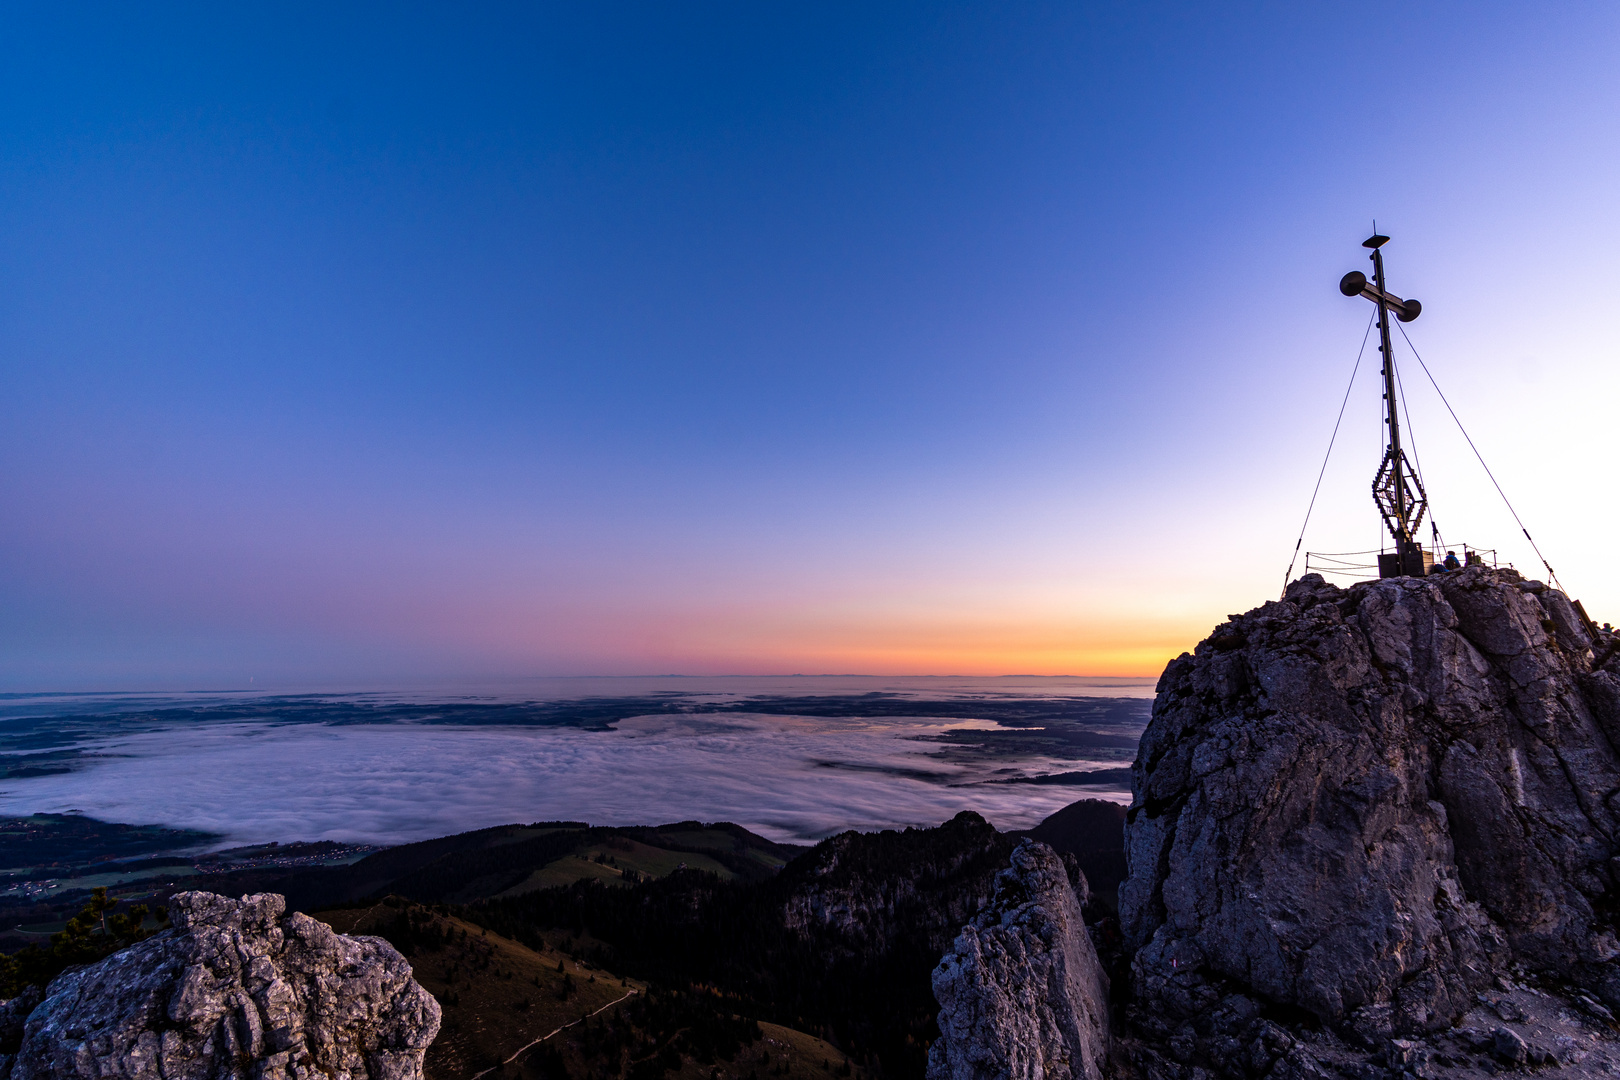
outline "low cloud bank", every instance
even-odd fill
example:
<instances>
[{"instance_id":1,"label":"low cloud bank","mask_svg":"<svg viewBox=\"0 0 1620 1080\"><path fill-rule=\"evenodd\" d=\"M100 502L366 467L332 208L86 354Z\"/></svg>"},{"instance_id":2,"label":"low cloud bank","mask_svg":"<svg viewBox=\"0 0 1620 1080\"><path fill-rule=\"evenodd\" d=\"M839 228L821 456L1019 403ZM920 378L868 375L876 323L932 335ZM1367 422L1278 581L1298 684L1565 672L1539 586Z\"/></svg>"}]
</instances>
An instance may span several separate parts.
<instances>
[{"instance_id":1,"label":"low cloud bank","mask_svg":"<svg viewBox=\"0 0 1620 1080\"><path fill-rule=\"evenodd\" d=\"M976 810L1001 828L1027 827L1076 798L1092 795L1125 799L1126 783L1082 790L1066 785L984 783L1046 774L1118 768L1120 762L986 752L981 762L941 753L939 744L925 740L963 721L921 718L802 717L730 713L634 717L605 730L407 723L343 724L204 719L115 732L85 745L74 772L9 779L0 792L0 814L79 811L105 820L152 823L218 832L232 843L318 839L393 844L508 822L571 818L601 824L643 824L689 819L734 821L781 842L812 841L840 830L934 825L964 809Z\"/></svg>"}]
</instances>

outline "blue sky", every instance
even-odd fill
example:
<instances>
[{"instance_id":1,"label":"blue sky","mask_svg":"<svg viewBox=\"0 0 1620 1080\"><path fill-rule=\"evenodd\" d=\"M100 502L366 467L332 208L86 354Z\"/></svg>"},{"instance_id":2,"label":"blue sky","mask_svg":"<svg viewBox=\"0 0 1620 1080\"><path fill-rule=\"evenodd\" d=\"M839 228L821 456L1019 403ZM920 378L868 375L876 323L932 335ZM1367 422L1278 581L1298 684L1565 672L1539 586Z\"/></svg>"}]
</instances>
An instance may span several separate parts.
<instances>
[{"instance_id":1,"label":"blue sky","mask_svg":"<svg viewBox=\"0 0 1620 1080\"><path fill-rule=\"evenodd\" d=\"M1615 385L1617 13L1606 6L1064 5L720 5L309 7L11 7L0 24L0 679L15 687L275 684L511 674L775 671L1151 673L1224 616L1275 596L1368 315L1334 288L1378 218L1396 291L1426 304L1412 336L1567 585L1600 619L1620 617L1620 585L1603 542L1618 525L1605 482ZM1410 364L1414 431L1442 528L1532 570L1533 557ZM1333 552L1373 547L1380 527L1366 490L1379 454L1378 392L1364 365L1306 546Z\"/></svg>"}]
</instances>

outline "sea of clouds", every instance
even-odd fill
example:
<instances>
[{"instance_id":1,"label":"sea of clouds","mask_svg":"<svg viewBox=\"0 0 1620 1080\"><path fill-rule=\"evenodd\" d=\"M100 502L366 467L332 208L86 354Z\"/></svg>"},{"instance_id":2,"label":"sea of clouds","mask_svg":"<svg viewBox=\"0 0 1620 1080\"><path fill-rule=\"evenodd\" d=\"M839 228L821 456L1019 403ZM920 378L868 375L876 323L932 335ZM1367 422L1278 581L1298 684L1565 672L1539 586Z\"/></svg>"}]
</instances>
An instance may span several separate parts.
<instances>
[{"instance_id":1,"label":"sea of clouds","mask_svg":"<svg viewBox=\"0 0 1620 1080\"><path fill-rule=\"evenodd\" d=\"M962 810L976 810L1001 829L1027 827L1079 797L1128 798L1123 785L1092 789L989 781L1091 768L1118 768L1120 761L1044 756L974 760L944 753L934 737L949 729L995 729L995 721L906 717L807 717L730 712L631 716L603 728L401 722L353 723L299 722L296 705L262 718L191 716L182 721L107 722L105 733L80 721L72 772L8 778L0 786L0 815L79 812L104 820L160 824L217 833L223 844L319 839L390 845L514 821L581 820L596 824L654 824L678 820L733 821L780 842L806 842L843 830L935 825Z\"/></svg>"}]
</instances>

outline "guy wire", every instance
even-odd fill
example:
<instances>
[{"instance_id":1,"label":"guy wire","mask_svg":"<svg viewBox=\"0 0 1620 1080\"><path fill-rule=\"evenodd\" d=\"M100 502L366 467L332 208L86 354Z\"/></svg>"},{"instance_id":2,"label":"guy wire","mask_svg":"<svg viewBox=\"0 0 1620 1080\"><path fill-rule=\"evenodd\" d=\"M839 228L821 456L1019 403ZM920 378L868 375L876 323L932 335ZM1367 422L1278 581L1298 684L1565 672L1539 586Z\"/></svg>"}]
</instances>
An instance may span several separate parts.
<instances>
[{"instance_id":1,"label":"guy wire","mask_svg":"<svg viewBox=\"0 0 1620 1080\"><path fill-rule=\"evenodd\" d=\"M1307 510L1298 539L1284 578L1284 595L1303 540L1325 472L1359 367L1376 314L1369 321L1352 373L1333 431Z\"/></svg>"},{"instance_id":2,"label":"guy wire","mask_svg":"<svg viewBox=\"0 0 1620 1080\"><path fill-rule=\"evenodd\" d=\"M1446 398L1402 326L1397 323L1404 339L1445 406L1478 460L1538 557L1543 563L1553 583L1561 591L1566 591L1556 577L1556 573L1541 552L1497 480Z\"/></svg>"}]
</instances>

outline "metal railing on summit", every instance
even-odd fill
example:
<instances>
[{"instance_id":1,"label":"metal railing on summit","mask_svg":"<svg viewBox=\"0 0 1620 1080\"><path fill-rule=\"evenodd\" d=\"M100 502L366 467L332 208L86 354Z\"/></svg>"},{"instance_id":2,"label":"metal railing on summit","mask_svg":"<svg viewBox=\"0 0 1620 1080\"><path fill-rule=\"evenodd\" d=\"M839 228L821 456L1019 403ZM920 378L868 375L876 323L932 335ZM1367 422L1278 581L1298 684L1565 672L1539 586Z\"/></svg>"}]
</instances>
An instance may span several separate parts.
<instances>
[{"instance_id":1,"label":"metal railing on summit","mask_svg":"<svg viewBox=\"0 0 1620 1080\"><path fill-rule=\"evenodd\" d=\"M1306 552L1305 572L1356 580L1379 578L1378 556L1386 552L1376 550L1358 552L1336 553ZM1464 544L1445 550L1457 552L1461 566L1485 565L1494 568L1499 566L1497 549L1480 549ZM1435 550L1434 569L1430 572L1445 572L1443 565L1444 553Z\"/></svg>"}]
</instances>

